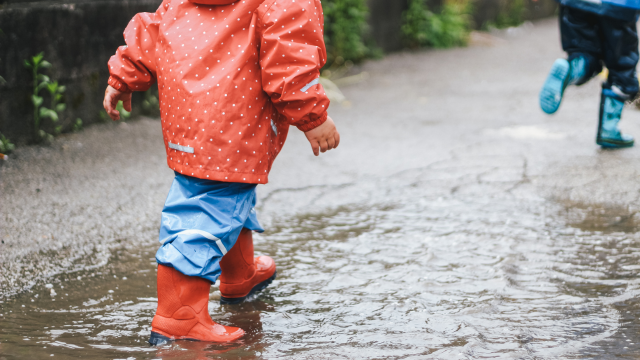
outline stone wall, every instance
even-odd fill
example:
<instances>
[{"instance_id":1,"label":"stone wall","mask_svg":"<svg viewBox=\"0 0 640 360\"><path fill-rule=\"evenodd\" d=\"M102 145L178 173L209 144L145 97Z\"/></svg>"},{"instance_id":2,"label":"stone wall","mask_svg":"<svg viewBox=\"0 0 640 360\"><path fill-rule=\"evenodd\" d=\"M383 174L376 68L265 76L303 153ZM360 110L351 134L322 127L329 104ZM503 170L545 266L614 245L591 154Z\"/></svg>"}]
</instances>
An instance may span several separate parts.
<instances>
[{"instance_id":1,"label":"stone wall","mask_svg":"<svg viewBox=\"0 0 640 360\"><path fill-rule=\"evenodd\" d=\"M376 44L386 52L395 51L402 49L402 38L400 29L402 24L402 14L406 9L408 5L408 0L368 0L370 11L369 21L370 25L370 33Z\"/></svg>"},{"instance_id":2,"label":"stone wall","mask_svg":"<svg viewBox=\"0 0 640 360\"><path fill-rule=\"evenodd\" d=\"M4 34L0 36L0 74L8 82L0 87L0 132L19 143L29 141L33 132L33 110L29 97L33 90L32 76L24 66L24 60L43 51L46 59L54 66L43 72L67 87L66 98L68 108L61 123L67 130L76 118L81 118L86 125L100 120L99 113L108 76L107 61L117 47L124 43L122 32L129 21L137 12L156 10L162 0L122 0L48 1L32 2L16 0L0 4L0 27Z\"/></svg>"},{"instance_id":3,"label":"stone wall","mask_svg":"<svg viewBox=\"0 0 640 360\"><path fill-rule=\"evenodd\" d=\"M68 131L76 118L81 118L85 125L101 121L99 116L104 90L108 76L107 61L117 47L123 44L123 29L136 12L155 11L162 0L48 0L42 1L16 0L0 1L0 28L5 33L0 36L0 74L8 82L0 87L0 131L18 144L28 142L33 132L33 110L29 99L32 91L32 76L23 66L25 59L42 52L53 67L44 72L67 87L66 100L68 107L61 124ZM403 11L407 8L408 0L368 0L370 8L370 25L372 38L384 51L396 51L402 49L400 28ZM504 0L475 0L475 22L479 24L496 16ZM555 10L554 0L529 0L532 18L552 15ZM138 103L141 96L136 94ZM436 3L443 0L430 0Z\"/></svg>"}]
</instances>

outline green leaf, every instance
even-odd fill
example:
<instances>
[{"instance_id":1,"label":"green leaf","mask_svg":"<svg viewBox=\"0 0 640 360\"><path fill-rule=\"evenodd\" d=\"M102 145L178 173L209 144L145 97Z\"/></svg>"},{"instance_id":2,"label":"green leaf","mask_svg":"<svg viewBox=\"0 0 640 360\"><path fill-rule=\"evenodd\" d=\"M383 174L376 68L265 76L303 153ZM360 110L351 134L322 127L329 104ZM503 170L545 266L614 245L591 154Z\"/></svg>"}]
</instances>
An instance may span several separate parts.
<instances>
[{"instance_id":1,"label":"green leaf","mask_svg":"<svg viewBox=\"0 0 640 360\"><path fill-rule=\"evenodd\" d=\"M62 127L63 126L56 126L54 129L54 131L56 135L61 133Z\"/></svg>"},{"instance_id":2,"label":"green leaf","mask_svg":"<svg viewBox=\"0 0 640 360\"><path fill-rule=\"evenodd\" d=\"M116 107L116 111L117 109L120 113L123 119L128 119L131 115L132 114L128 111L124 109L123 102L121 101L119 101Z\"/></svg>"},{"instance_id":3,"label":"green leaf","mask_svg":"<svg viewBox=\"0 0 640 360\"><path fill-rule=\"evenodd\" d=\"M64 93L66 91L66 87L64 86L59 86L58 89L58 93Z\"/></svg>"},{"instance_id":4,"label":"green leaf","mask_svg":"<svg viewBox=\"0 0 640 360\"><path fill-rule=\"evenodd\" d=\"M32 95L31 99L33 104L37 108L41 106L43 102L43 98L35 95Z\"/></svg>"},{"instance_id":5,"label":"green leaf","mask_svg":"<svg viewBox=\"0 0 640 360\"><path fill-rule=\"evenodd\" d=\"M73 126L73 131L76 132L82 130L83 123L81 119L79 118L77 118Z\"/></svg>"},{"instance_id":6,"label":"green leaf","mask_svg":"<svg viewBox=\"0 0 640 360\"><path fill-rule=\"evenodd\" d=\"M27 60L24 60L24 66L28 69L30 70L34 68L33 67L32 63Z\"/></svg>"},{"instance_id":7,"label":"green leaf","mask_svg":"<svg viewBox=\"0 0 640 360\"><path fill-rule=\"evenodd\" d=\"M46 75L42 74L38 74L37 76L37 80L41 81L43 83L47 83L47 84L51 82L50 78Z\"/></svg>"},{"instance_id":8,"label":"green leaf","mask_svg":"<svg viewBox=\"0 0 640 360\"><path fill-rule=\"evenodd\" d=\"M40 110L40 116L43 118L48 118L52 120L52 122L57 122L59 119L58 114L54 111L45 107L41 107Z\"/></svg>"},{"instance_id":9,"label":"green leaf","mask_svg":"<svg viewBox=\"0 0 640 360\"><path fill-rule=\"evenodd\" d=\"M47 89L52 95L57 93L58 85L57 81L53 81L55 82L50 82L46 84L46 87Z\"/></svg>"},{"instance_id":10,"label":"green leaf","mask_svg":"<svg viewBox=\"0 0 640 360\"><path fill-rule=\"evenodd\" d=\"M41 62L42 62L44 54L43 52L40 53L32 57L32 63L35 67L39 67Z\"/></svg>"},{"instance_id":11,"label":"green leaf","mask_svg":"<svg viewBox=\"0 0 640 360\"><path fill-rule=\"evenodd\" d=\"M40 65L40 67L45 68L49 68L53 65L52 64L45 60L43 60Z\"/></svg>"},{"instance_id":12,"label":"green leaf","mask_svg":"<svg viewBox=\"0 0 640 360\"><path fill-rule=\"evenodd\" d=\"M66 107L66 104L62 103L60 103L56 105L56 112L60 113L64 111L65 111Z\"/></svg>"},{"instance_id":13,"label":"green leaf","mask_svg":"<svg viewBox=\"0 0 640 360\"><path fill-rule=\"evenodd\" d=\"M107 121L111 119L105 110L100 110L99 112L99 116L101 120L106 122Z\"/></svg>"}]
</instances>

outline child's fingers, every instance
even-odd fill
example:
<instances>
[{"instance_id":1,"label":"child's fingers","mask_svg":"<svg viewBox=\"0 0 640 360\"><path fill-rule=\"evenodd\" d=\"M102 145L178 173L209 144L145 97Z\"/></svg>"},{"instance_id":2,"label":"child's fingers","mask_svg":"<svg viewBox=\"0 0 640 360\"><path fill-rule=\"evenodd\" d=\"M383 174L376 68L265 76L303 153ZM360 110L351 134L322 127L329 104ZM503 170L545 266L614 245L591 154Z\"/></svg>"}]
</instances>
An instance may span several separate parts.
<instances>
[{"instance_id":1,"label":"child's fingers","mask_svg":"<svg viewBox=\"0 0 640 360\"><path fill-rule=\"evenodd\" d=\"M105 95L105 100L104 98L103 106L109 117L113 120L118 120L119 116L118 112L114 109L114 95L111 93L107 92Z\"/></svg>"},{"instance_id":2,"label":"child's fingers","mask_svg":"<svg viewBox=\"0 0 640 360\"><path fill-rule=\"evenodd\" d=\"M325 153L328 149L329 151L329 147L326 140L324 139L319 143L320 145L320 151L323 153Z\"/></svg>"},{"instance_id":3,"label":"child's fingers","mask_svg":"<svg viewBox=\"0 0 640 360\"><path fill-rule=\"evenodd\" d=\"M327 140L328 148L328 150L334 149L335 147L335 138L331 137L330 136Z\"/></svg>"},{"instance_id":4,"label":"child's fingers","mask_svg":"<svg viewBox=\"0 0 640 360\"><path fill-rule=\"evenodd\" d=\"M319 156L319 144L317 140L309 140L310 144L311 144L312 150L315 156Z\"/></svg>"},{"instance_id":5,"label":"child's fingers","mask_svg":"<svg viewBox=\"0 0 640 360\"><path fill-rule=\"evenodd\" d=\"M116 110L118 101L117 97L113 96L111 100L111 110L109 113L109 114L113 121L119 120L120 116L120 114L118 110Z\"/></svg>"},{"instance_id":6,"label":"child's fingers","mask_svg":"<svg viewBox=\"0 0 640 360\"><path fill-rule=\"evenodd\" d=\"M104 109L108 114L111 110L111 95L108 93L106 93L103 102L103 107Z\"/></svg>"},{"instance_id":7,"label":"child's fingers","mask_svg":"<svg viewBox=\"0 0 640 360\"><path fill-rule=\"evenodd\" d=\"M133 111L132 110L132 103L131 105L132 97L130 96L125 96L123 100L123 105L125 110L129 112Z\"/></svg>"},{"instance_id":8,"label":"child's fingers","mask_svg":"<svg viewBox=\"0 0 640 360\"><path fill-rule=\"evenodd\" d=\"M339 146L340 140L340 136L338 132L336 131L334 134L335 143L335 147L333 148L337 148Z\"/></svg>"}]
</instances>

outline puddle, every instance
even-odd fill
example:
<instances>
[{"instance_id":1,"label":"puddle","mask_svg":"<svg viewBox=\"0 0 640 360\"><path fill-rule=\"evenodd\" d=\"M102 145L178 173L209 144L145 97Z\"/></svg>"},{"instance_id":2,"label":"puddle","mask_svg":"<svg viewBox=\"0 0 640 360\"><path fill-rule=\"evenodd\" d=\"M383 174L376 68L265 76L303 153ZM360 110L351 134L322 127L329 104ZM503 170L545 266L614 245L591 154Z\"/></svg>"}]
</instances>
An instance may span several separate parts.
<instances>
[{"instance_id":1,"label":"puddle","mask_svg":"<svg viewBox=\"0 0 640 360\"><path fill-rule=\"evenodd\" d=\"M640 231L640 213L627 207L615 207L611 206L605 207L596 205L572 204L567 204L563 215L571 226L585 231L606 233L606 234L619 232L633 234Z\"/></svg>"},{"instance_id":2,"label":"puddle","mask_svg":"<svg viewBox=\"0 0 640 360\"><path fill-rule=\"evenodd\" d=\"M451 192L434 185L433 179L446 179L451 169L443 172L395 178L364 183L272 193L260 207L267 233L256 236L256 251L276 258L279 278L253 302L238 306L222 306L212 300L208 306L213 318L220 323L242 327L249 334L239 342L227 345L180 342L157 349L146 345L156 304L154 246L115 251L106 266L56 277L30 290L0 303L0 359L49 358L162 359L354 359L400 358L404 359L539 358L609 358L615 355L633 357L640 355L640 285L637 274L640 269L640 241L635 214L618 209L601 209L550 203L537 198L517 197L491 190L470 195L468 191Z\"/></svg>"},{"instance_id":3,"label":"puddle","mask_svg":"<svg viewBox=\"0 0 640 360\"><path fill-rule=\"evenodd\" d=\"M485 131L486 135L511 138L516 139L525 139L548 140L558 140L566 138L566 134L552 132L539 126L521 125L519 126L513 126L496 129L490 129Z\"/></svg>"}]
</instances>

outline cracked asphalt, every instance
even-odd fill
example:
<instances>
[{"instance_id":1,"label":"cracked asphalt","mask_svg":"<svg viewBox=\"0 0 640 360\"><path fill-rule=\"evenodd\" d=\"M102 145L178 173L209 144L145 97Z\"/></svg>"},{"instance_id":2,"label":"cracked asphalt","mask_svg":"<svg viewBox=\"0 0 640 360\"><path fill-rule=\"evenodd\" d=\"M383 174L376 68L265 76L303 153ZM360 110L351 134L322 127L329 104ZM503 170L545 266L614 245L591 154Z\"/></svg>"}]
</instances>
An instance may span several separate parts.
<instances>
[{"instance_id":1,"label":"cracked asphalt","mask_svg":"<svg viewBox=\"0 0 640 360\"><path fill-rule=\"evenodd\" d=\"M303 135L294 129L271 174L269 185L259 187L260 209L266 220L284 214L312 210L318 189L346 186L366 186L417 170L419 174L436 173L438 191L459 197L498 194L583 207L594 206L622 209L620 219L633 217L639 207L640 148L604 152L595 144L600 82L597 78L579 88L570 88L558 114L548 117L538 108L537 95L553 61L562 56L556 20L544 20L528 26L483 37L467 48L397 53L358 67L369 74L363 81L340 87L348 102L331 104L330 112L342 135L340 148L315 158ZM0 297L8 297L56 274L105 265L114 247L155 246L162 205L172 180L172 173L166 166L159 120L141 119L127 123L94 125L79 133L60 136L49 146L20 148L0 168ZM640 137L640 112L629 105L623 115L622 129Z\"/></svg>"}]
</instances>

